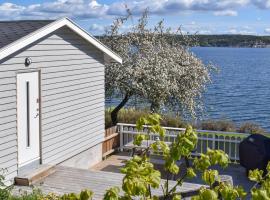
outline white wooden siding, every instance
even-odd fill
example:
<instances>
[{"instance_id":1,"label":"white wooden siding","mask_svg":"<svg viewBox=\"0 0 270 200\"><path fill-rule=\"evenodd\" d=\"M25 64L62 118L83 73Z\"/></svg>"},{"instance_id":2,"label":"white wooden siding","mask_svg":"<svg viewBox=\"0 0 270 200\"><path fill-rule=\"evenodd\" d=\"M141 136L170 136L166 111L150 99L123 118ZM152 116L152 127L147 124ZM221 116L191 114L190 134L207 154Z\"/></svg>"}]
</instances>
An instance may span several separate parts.
<instances>
[{"instance_id":1,"label":"white wooden siding","mask_svg":"<svg viewBox=\"0 0 270 200\"><path fill-rule=\"evenodd\" d=\"M98 50L82 39L67 28L63 28L46 37L4 60L0 61L0 164L0 168L6 168L8 171L7 178L13 178L17 172L17 153L16 108L16 73L22 71L41 70L41 103L42 107L41 111L42 145L42 163L57 164L103 141L104 137L104 68L103 53ZM24 65L24 61L26 57L31 57L33 62L27 69Z\"/></svg>"}]
</instances>

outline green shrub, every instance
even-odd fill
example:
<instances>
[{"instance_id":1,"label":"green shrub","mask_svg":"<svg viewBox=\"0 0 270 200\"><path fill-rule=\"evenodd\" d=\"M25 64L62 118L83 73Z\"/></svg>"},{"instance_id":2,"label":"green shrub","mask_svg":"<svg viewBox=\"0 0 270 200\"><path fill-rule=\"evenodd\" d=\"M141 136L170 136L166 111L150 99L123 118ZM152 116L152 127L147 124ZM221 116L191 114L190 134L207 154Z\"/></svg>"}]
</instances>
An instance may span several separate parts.
<instances>
[{"instance_id":1,"label":"green shrub","mask_svg":"<svg viewBox=\"0 0 270 200\"><path fill-rule=\"evenodd\" d=\"M33 189L33 191L29 193L25 192L23 192L18 195L11 195L11 192L8 199L9 200L39 200L43 199L45 200L45 196L43 195L41 190L37 189ZM52 198L50 198L50 200L56 200L58 199ZM49 200L49 197L48 199Z\"/></svg>"},{"instance_id":2,"label":"green shrub","mask_svg":"<svg viewBox=\"0 0 270 200\"><path fill-rule=\"evenodd\" d=\"M12 187L6 186L4 183L6 170L4 169L0 169L0 200L5 200L9 199L10 195L10 190L11 192Z\"/></svg>"},{"instance_id":3,"label":"green shrub","mask_svg":"<svg viewBox=\"0 0 270 200\"><path fill-rule=\"evenodd\" d=\"M194 200L211 200L225 199L232 200L243 199L247 195L241 187L234 187L221 181L217 170L210 169L211 166L218 165L225 169L229 163L229 156L220 150L212 150L208 149L206 154L200 154L200 156L195 158L192 163L186 164L186 166L180 165L182 166L177 165L177 161L184 158L187 162L191 157L192 151L196 148L198 139L196 131L190 126L187 127L184 133L179 133L172 144L169 144L164 141L165 135L165 130L160 123L161 116L157 114L153 114L139 119L136 124L137 130L142 131L144 125L148 125L150 127L148 132L139 134L134 137L134 144L139 146L142 145L142 140L149 140L149 134L156 134L161 139L154 142L148 147L143 150L139 155L134 155L131 159L127 161L125 165L121 170L124 175L122 182L122 188L123 194L120 194L120 188L118 189L114 187L108 190L105 195L105 200L130 199L134 199L135 196L139 199L146 199L181 200L181 195L177 190L178 187L182 186L183 182L191 178L193 178L201 174L201 178L207 185L207 187L201 187L198 196L193 197ZM166 180L161 181L161 174L159 170L155 169L153 165L149 160L150 152L160 153L164 161L163 169L166 171L167 176ZM162 194L155 196L151 191L156 188L162 188ZM169 177L173 176L179 174L180 177L174 182L171 182L169 188ZM178 173L184 171L183 175ZM107 197L114 196L111 198Z\"/></svg>"},{"instance_id":4,"label":"green shrub","mask_svg":"<svg viewBox=\"0 0 270 200\"><path fill-rule=\"evenodd\" d=\"M141 110L133 108L124 108L119 111L118 118L118 122L120 123L124 123L135 124L138 118L144 117L150 114L152 112L146 109L141 109ZM186 127L186 123L178 116L174 116L171 114L163 114L161 124L162 126L173 127L181 128ZM108 128L112 126L112 123L110 114L113 109L114 108L107 108L105 111L105 127Z\"/></svg>"},{"instance_id":5,"label":"green shrub","mask_svg":"<svg viewBox=\"0 0 270 200\"><path fill-rule=\"evenodd\" d=\"M9 197L2 200L91 200L92 198L93 192L89 190L83 190L78 194L73 193L61 195L59 195L52 193L47 194L43 194L41 190L37 189L34 189L33 191L29 193L23 192L23 193L16 196L10 194L9 192Z\"/></svg>"},{"instance_id":6,"label":"green shrub","mask_svg":"<svg viewBox=\"0 0 270 200\"><path fill-rule=\"evenodd\" d=\"M150 146L146 148L138 155L134 155L131 159L127 161L125 165L121 170L124 175L122 182L122 191L117 187L113 187L107 190L104 196L104 200L134 199L134 197L142 199L154 200L158 199L169 200L181 200L181 195L177 190L178 187L182 186L183 182L191 178L193 178L201 174L201 178L208 187L201 187L197 196L192 197L192 200L207 200L211 199L216 200L220 199L229 200L243 200L248 193L240 186L234 186L221 181L218 170L211 169L211 166L218 165L223 168L227 167L229 163L229 156L220 150L214 150L208 149L205 154L201 153L199 156L194 158L192 163L187 162L186 166L178 165L177 163L181 158L187 161L192 158L192 151L197 147L198 137L196 132L192 127L188 125L183 133L179 133L171 145L164 141L166 131L161 125L161 116L157 114L152 114L138 119L135 127L141 132L145 124L150 127L148 133L140 133L134 137L134 144L141 146L143 140L149 140L149 133L154 134L160 138L160 140L155 140ZM16 196L12 195L11 191L12 187L5 186L4 182L4 176L0 174L0 200L88 200L92 199L93 192L89 190L84 190L77 194L73 193L61 195L53 194L43 194L41 190L34 189L31 193L23 193ZM266 173L264 176L264 171L256 169L249 171L249 180L256 182L249 192L253 200L270 200L270 161L266 168ZM163 169L167 172L167 179L161 182L161 174L150 161L150 152L160 153L164 161ZM169 176L179 174L180 176L169 188ZM163 193L158 196L152 195L152 189L161 188ZM178 173L184 171L183 175Z\"/></svg>"},{"instance_id":7,"label":"green shrub","mask_svg":"<svg viewBox=\"0 0 270 200\"><path fill-rule=\"evenodd\" d=\"M187 126L187 123L182 120L179 116L174 116L167 114L169 115L164 115L162 116L161 125L163 126L170 127L183 128Z\"/></svg>"},{"instance_id":8,"label":"green shrub","mask_svg":"<svg viewBox=\"0 0 270 200\"><path fill-rule=\"evenodd\" d=\"M207 130L220 131L231 132L235 132L236 130L236 126L232 121L228 120L209 120L201 122L200 128L203 130Z\"/></svg>"},{"instance_id":9,"label":"green shrub","mask_svg":"<svg viewBox=\"0 0 270 200\"><path fill-rule=\"evenodd\" d=\"M137 110L133 108L124 108L126 109L121 109L118 114L118 122L121 123L126 123L135 124L137 119L148 114L150 112L146 110ZM112 113L113 108L107 108L105 111L105 127L108 128L112 126L111 115L111 111Z\"/></svg>"},{"instance_id":10,"label":"green shrub","mask_svg":"<svg viewBox=\"0 0 270 200\"><path fill-rule=\"evenodd\" d=\"M239 129L238 132L243 133L256 134L261 133L265 133L265 132L259 125L252 122L246 122L242 124Z\"/></svg>"},{"instance_id":11,"label":"green shrub","mask_svg":"<svg viewBox=\"0 0 270 200\"><path fill-rule=\"evenodd\" d=\"M205 130L219 131L230 132L251 133L249 134L258 133L265 133L265 131L257 124L251 122L247 122L242 124L241 123L238 129L238 127L233 121L225 119L222 119L218 120L209 120L203 121L197 125L193 125L198 129ZM124 108L119 111L118 118L118 122L120 123L124 123L135 124L137 120L138 119L146 116L148 115L152 112L146 109ZM169 114L164 114L160 116L162 117L161 122L160 122L162 126L168 127L183 128L187 127L187 122L183 120L180 116L176 116L172 114L168 113ZM112 126L111 118L110 114L113 109L114 108L107 108L105 111L105 127L108 128Z\"/></svg>"},{"instance_id":12,"label":"green shrub","mask_svg":"<svg viewBox=\"0 0 270 200\"><path fill-rule=\"evenodd\" d=\"M246 122L242 124L237 128L237 125L233 122L229 120L208 120L200 123L201 124L197 127L198 129L207 130L217 131L234 132L247 133L251 134L258 133L265 133L265 130L258 125L258 124L251 122Z\"/></svg>"}]
</instances>

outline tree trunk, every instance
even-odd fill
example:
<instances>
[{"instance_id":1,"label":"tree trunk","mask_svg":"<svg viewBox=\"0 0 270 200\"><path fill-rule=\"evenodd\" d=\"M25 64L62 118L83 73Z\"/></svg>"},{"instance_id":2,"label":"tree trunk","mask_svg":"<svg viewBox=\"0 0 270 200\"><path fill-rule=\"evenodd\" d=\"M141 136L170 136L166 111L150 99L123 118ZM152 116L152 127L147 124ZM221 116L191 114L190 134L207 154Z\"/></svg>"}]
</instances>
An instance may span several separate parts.
<instances>
[{"instance_id":1,"label":"tree trunk","mask_svg":"<svg viewBox=\"0 0 270 200\"><path fill-rule=\"evenodd\" d=\"M113 127L114 126L118 123L118 113L125 105L128 101L131 95L126 94L124 98L118 106L111 112L111 118Z\"/></svg>"},{"instance_id":2,"label":"tree trunk","mask_svg":"<svg viewBox=\"0 0 270 200\"><path fill-rule=\"evenodd\" d=\"M159 113L160 111L160 104L155 102L151 102L150 110L154 113Z\"/></svg>"}]
</instances>

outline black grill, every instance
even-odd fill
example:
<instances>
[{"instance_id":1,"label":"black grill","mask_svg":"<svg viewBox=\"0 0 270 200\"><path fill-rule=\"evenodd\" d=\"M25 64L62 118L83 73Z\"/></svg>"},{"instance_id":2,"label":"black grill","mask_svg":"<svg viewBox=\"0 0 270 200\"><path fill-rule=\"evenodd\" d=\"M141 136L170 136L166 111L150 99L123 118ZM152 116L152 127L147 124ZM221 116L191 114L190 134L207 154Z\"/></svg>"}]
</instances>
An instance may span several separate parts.
<instances>
[{"instance_id":1,"label":"black grill","mask_svg":"<svg viewBox=\"0 0 270 200\"><path fill-rule=\"evenodd\" d=\"M270 138L267 137L263 135L257 134L253 134L241 141L239 148L240 164L244 167L245 167L247 171L255 169L259 168L258 169L266 171L266 167L269 160L270 162Z\"/></svg>"}]
</instances>

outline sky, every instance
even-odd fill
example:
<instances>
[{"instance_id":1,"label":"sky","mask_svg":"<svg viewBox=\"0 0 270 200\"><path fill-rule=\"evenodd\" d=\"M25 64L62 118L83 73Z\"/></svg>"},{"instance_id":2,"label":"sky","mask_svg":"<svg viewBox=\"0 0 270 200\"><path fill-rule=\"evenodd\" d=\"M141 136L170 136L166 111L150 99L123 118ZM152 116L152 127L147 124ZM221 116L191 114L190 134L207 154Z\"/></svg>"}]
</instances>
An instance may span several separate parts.
<instances>
[{"instance_id":1,"label":"sky","mask_svg":"<svg viewBox=\"0 0 270 200\"><path fill-rule=\"evenodd\" d=\"M63 17L69 17L84 28L86 30L95 35L102 35L107 27L112 23L115 18L125 15L126 6L132 11L135 21L146 8L149 10L150 16L149 26L153 26L159 21L164 19L165 25L174 29L180 26L184 32L203 34L238 34L261 35L270 35L270 0L22 0L6 1L0 0L0 21L11 20L55 19Z\"/></svg>"}]
</instances>

